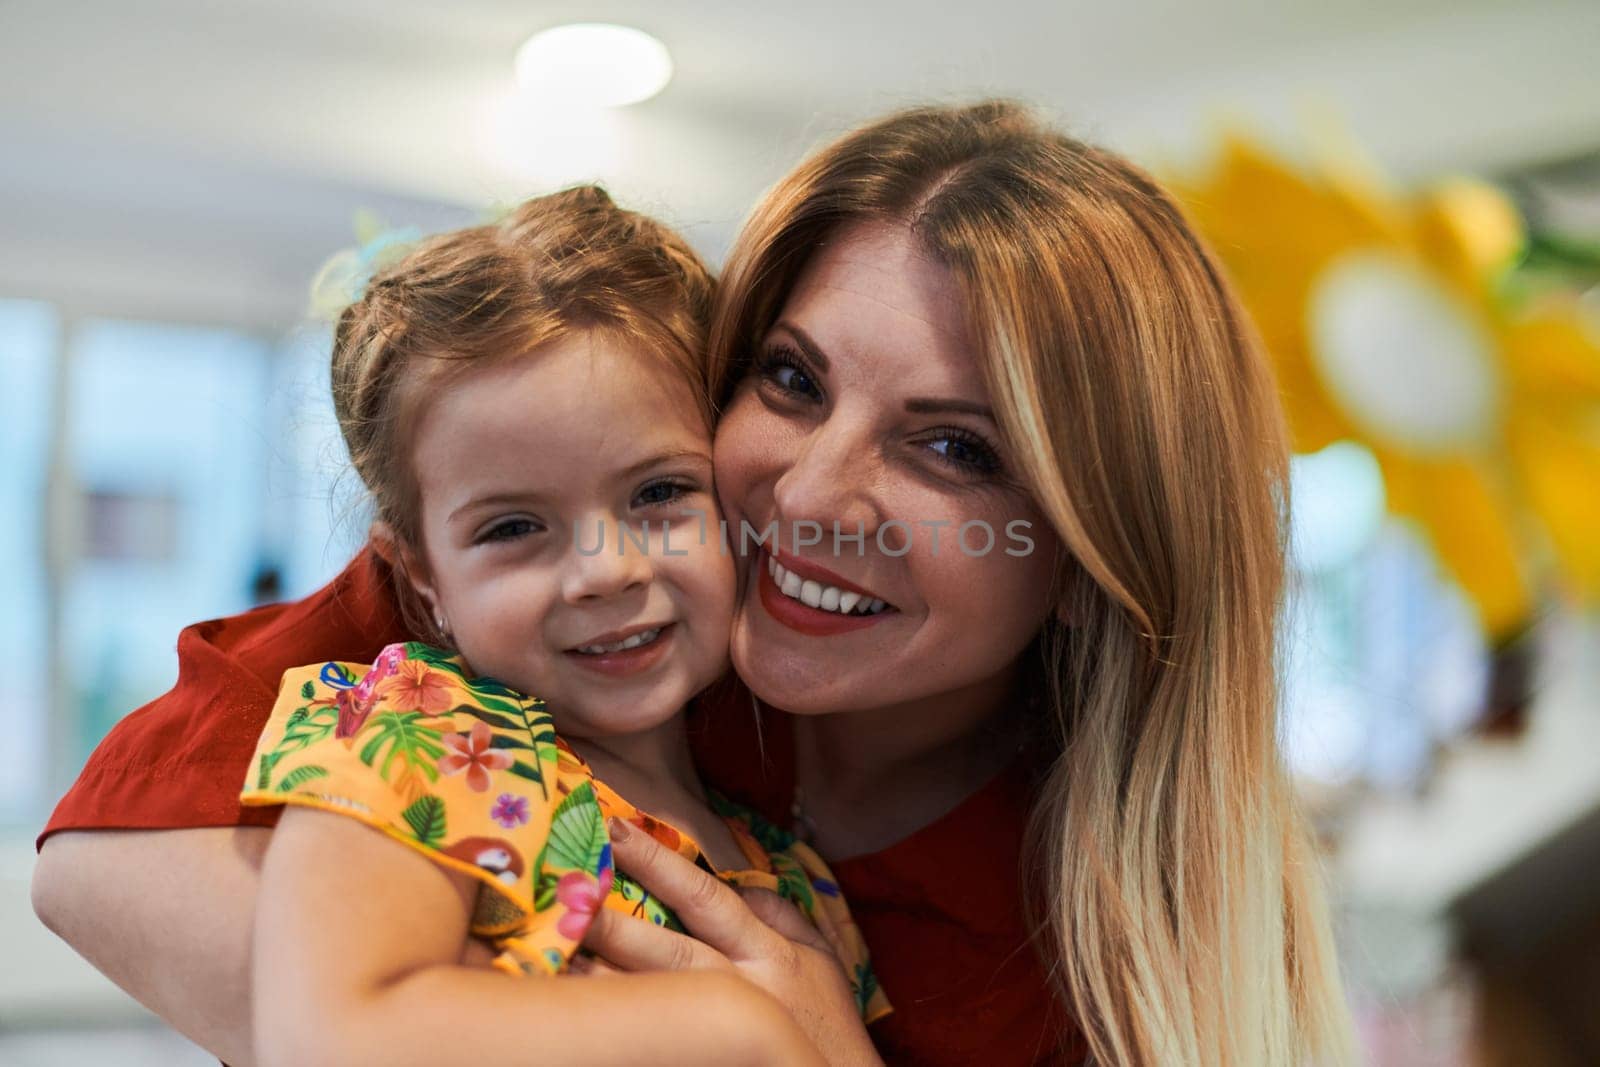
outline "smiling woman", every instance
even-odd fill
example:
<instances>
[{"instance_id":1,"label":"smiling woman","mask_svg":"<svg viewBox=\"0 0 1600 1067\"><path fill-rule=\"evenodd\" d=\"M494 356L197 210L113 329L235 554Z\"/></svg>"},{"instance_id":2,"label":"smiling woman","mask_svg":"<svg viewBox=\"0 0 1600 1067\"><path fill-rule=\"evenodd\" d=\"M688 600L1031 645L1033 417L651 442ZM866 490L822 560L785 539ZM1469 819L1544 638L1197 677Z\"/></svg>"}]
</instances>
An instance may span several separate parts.
<instances>
[{"instance_id":1,"label":"smiling woman","mask_svg":"<svg viewBox=\"0 0 1600 1067\"><path fill-rule=\"evenodd\" d=\"M1053 935L1042 954L1099 1062L1279 1063L1348 1058L1348 1028L1315 869L1276 745L1275 614L1283 577L1287 449L1270 374L1223 276L1168 195L1128 162L1045 129L1020 107L996 104L904 111L840 139L802 164L759 204L730 257L712 337L713 382L725 406L715 448L719 492L730 517L866 524L1028 520L1039 549L1020 558L937 556L932 544L833 562L843 576L895 606L869 628L822 636L788 624L767 598L742 598L732 641L735 667L759 698L792 714L794 812L818 827L817 845L831 857L870 853L958 814L974 786L996 770L1028 781L1032 849L1023 858L1024 891ZM886 958L884 981L922 992ZM871 900L854 894L870 938ZM747 582L766 576L760 559L747 565Z\"/></svg>"}]
</instances>

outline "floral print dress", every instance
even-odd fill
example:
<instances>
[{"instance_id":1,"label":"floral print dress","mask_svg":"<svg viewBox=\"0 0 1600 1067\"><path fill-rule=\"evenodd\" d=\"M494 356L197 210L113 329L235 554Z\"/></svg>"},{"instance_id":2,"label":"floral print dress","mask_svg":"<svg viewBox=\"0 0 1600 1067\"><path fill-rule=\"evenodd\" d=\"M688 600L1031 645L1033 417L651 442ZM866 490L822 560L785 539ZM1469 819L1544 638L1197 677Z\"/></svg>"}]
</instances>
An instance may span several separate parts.
<instances>
[{"instance_id":1,"label":"floral print dress","mask_svg":"<svg viewBox=\"0 0 1600 1067\"><path fill-rule=\"evenodd\" d=\"M614 866L605 821L612 816L627 820L693 862L714 869L690 836L642 812L607 787L557 735L544 703L485 677L469 677L460 658L422 643L388 645L371 667L335 661L286 671L275 707L258 743L240 802L249 806L303 805L348 815L482 884L470 929L500 949L494 966L512 975L555 975L565 970L600 906L682 931L671 911ZM713 793L712 802L748 859L748 869L715 873L732 885L770 888L795 904L819 929L847 970L864 1020L871 1023L891 1010L872 973L866 946L826 865L812 849L759 816Z\"/></svg>"}]
</instances>

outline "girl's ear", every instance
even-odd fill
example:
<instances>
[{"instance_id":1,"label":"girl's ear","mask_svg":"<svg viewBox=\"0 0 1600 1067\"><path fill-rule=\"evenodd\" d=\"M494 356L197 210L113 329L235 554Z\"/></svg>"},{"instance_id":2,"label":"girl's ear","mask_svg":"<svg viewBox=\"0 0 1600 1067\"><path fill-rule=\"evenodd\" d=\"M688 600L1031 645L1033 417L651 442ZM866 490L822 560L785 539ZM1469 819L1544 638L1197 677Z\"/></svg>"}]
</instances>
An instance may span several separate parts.
<instances>
[{"instance_id":1,"label":"girl's ear","mask_svg":"<svg viewBox=\"0 0 1600 1067\"><path fill-rule=\"evenodd\" d=\"M389 564L399 579L407 584L421 600L441 635L448 635L451 630L434 587L424 559L396 534L392 527L382 520L377 520L369 527L369 540L375 552Z\"/></svg>"},{"instance_id":2,"label":"girl's ear","mask_svg":"<svg viewBox=\"0 0 1600 1067\"><path fill-rule=\"evenodd\" d=\"M375 520L369 527L369 543L376 554L392 567L399 566L397 559L398 545L393 530L387 523L381 520Z\"/></svg>"}]
</instances>

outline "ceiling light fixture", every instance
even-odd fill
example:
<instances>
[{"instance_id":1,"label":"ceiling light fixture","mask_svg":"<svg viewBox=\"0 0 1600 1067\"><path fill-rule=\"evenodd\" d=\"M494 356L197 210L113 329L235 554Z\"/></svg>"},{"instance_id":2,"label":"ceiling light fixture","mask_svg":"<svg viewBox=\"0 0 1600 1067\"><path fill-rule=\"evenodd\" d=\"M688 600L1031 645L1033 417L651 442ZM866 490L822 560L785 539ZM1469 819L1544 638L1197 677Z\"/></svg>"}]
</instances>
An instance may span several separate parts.
<instances>
[{"instance_id":1,"label":"ceiling light fixture","mask_svg":"<svg viewBox=\"0 0 1600 1067\"><path fill-rule=\"evenodd\" d=\"M674 69L668 51L660 41L642 31L620 25L585 23L554 27L534 35L519 48L514 62L517 84L542 102L597 107L620 107L646 100L660 92L670 80Z\"/></svg>"}]
</instances>

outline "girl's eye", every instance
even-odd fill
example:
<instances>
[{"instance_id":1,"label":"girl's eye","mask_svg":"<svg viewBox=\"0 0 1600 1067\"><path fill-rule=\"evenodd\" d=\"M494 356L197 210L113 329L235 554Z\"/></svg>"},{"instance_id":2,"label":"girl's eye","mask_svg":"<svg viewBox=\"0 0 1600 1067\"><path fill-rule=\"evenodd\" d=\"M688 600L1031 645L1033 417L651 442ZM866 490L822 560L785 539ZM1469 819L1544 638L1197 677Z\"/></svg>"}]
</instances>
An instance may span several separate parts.
<instances>
[{"instance_id":1,"label":"girl's eye","mask_svg":"<svg viewBox=\"0 0 1600 1067\"><path fill-rule=\"evenodd\" d=\"M757 371L765 381L769 382L783 393L818 400L821 395L818 384L797 353L785 346L779 345L764 350L757 359Z\"/></svg>"},{"instance_id":2,"label":"girl's eye","mask_svg":"<svg viewBox=\"0 0 1600 1067\"><path fill-rule=\"evenodd\" d=\"M928 442L929 449L944 463L970 473L983 474L996 474L1002 465L996 450L976 434L953 429L945 429Z\"/></svg>"},{"instance_id":3,"label":"girl's eye","mask_svg":"<svg viewBox=\"0 0 1600 1067\"><path fill-rule=\"evenodd\" d=\"M506 542L516 540L531 535L542 528L536 521L525 518L513 518L500 521L486 529L479 537L479 542Z\"/></svg>"},{"instance_id":4,"label":"girl's eye","mask_svg":"<svg viewBox=\"0 0 1600 1067\"><path fill-rule=\"evenodd\" d=\"M695 491L695 486L671 480L650 483L640 489L635 498L635 506L650 507L659 506L675 502Z\"/></svg>"}]
</instances>

